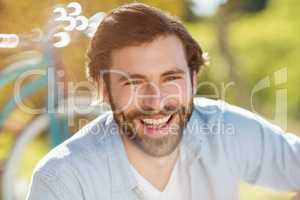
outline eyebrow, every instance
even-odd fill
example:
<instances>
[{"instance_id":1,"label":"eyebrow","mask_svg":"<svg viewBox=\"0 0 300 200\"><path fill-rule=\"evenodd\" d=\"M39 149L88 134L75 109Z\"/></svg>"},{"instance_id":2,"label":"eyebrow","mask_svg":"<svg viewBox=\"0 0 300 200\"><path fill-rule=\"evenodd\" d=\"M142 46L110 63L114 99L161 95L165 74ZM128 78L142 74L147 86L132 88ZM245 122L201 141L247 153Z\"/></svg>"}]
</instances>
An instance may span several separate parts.
<instances>
[{"instance_id":1,"label":"eyebrow","mask_svg":"<svg viewBox=\"0 0 300 200\"><path fill-rule=\"evenodd\" d=\"M122 76L119 78L119 82L128 81L126 80L133 79L147 79L147 77L143 75L139 74L133 74L127 73L126 76Z\"/></svg>"},{"instance_id":2,"label":"eyebrow","mask_svg":"<svg viewBox=\"0 0 300 200\"><path fill-rule=\"evenodd\" d=\"M122 76L119 78L119 82L128 81L126 80L133 79L145 79L146 81L147 77L145 75L139 74L134 74L126 73L126 76ZM185 72L184 70L176 68L176 69L169 70L165 72L161 75L163 77L172 75L177 74L184 74Z\"/></svg>"},{"instance_id":3,"label":"eyebrow","mask_svg":"<svg viewBox=\"0 0 300 200\"><path fill-rule=\"evenodd\" d=\"M163 73L161 76L167 76L177 74L183 74L186 72L184 70L180 69L172 69L174 70L170 70L168 71Z\"/></svg>"}]
</instances>

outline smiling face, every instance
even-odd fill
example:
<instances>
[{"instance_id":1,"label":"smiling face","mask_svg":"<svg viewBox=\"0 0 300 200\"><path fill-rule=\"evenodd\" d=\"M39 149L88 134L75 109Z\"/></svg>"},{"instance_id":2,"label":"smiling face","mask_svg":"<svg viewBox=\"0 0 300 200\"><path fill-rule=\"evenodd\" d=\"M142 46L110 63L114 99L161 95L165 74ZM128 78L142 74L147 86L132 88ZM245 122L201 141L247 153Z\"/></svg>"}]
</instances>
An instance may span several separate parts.
<instances>
[{"instance_id":1,"label":"smiling face","mask_svg":"<svg viewBox=\"0 0 300 200\"><path fill-rule=\"evenodd\" d=\"M114 112L114 119L118 124L123 135L129 139L131 143L146 153L152 156L159 157L167 155L173 152L179 144L182 137L182 131L192 112L192 106L193 88L196 84L196 74L193 74L193 80L191 80L191 74L186 60L183 46L179 38L174 35L156 37L152 42L136 46L132 46L119 49L113 51L111 57L112 62L109 70L108 83L104 88L104 93L106 100L111 106Z\"/></svg>"}]
</instances>

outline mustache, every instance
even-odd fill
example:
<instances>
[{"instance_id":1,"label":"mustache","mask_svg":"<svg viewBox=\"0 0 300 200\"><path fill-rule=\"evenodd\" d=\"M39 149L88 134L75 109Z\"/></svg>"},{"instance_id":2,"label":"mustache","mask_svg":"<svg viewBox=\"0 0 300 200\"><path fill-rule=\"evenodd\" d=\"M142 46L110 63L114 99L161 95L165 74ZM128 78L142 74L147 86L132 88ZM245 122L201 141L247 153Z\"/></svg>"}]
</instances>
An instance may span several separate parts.
<instances>
[{"instance_id":1,"label":"mustache","mask_svg":"<svg viewBox=\"0 0 300 200\"><path fill-rule=\"evenodd\" d=\"M142 111L138 110L134 110L128 113L126 117L128 121L129 120L132 120L136 118L141 118L146 117L152 115L156 115L167 116L173 114L179 113L183 113L186 112L186 108L184 106L172 105L166 105L162 110L158 111L151 108L143 108L143 110Z\"/></svg>"}]
</instances>

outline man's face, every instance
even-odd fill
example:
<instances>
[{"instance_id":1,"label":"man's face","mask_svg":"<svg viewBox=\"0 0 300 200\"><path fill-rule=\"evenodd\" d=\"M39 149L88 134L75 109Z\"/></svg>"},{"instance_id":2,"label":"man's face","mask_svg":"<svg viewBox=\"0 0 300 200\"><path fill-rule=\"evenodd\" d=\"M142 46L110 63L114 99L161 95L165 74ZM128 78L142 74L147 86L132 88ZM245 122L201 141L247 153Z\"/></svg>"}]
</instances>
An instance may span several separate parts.
<instances>
[{"instance_id":1,"label":"man's face","mask_svg":"<svg viewBox=\"0 0 300 200\"><path fill-rule=\"evenodd\" d=\"M179 144L182 137L182 131L192 112L192 100L193 92L192 88L196 81L196 75L195 73L192 80L185 56L183 46L179 38L172 35L163 37L159 37L150 43L137 46L126 47L112 52L112 64L108 71L109 75L109 80L104 93L114 112L114 119L118 123L121 132L133 144L149 155L157 157L165 156L173 152Z\"/></svg>"}]
</instances>

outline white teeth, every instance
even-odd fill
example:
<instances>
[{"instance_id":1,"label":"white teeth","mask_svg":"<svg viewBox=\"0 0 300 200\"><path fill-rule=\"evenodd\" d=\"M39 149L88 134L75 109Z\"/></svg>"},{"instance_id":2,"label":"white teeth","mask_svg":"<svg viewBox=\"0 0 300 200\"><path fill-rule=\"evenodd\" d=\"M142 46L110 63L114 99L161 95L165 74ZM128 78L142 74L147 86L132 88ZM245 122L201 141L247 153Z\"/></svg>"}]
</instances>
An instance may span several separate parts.
<instances>
[{"instance_id":1,"label":"white teeth","mask_svg":"<svg viewBox=\"0 0 300 200\"><path fill-rule=\"evenodd\" d=\"M158 126L163 125L168 121L171 116L170 114L169 116L157 119L149 119L151 118L146 119L142 119L143 122L147 125L151 125Z\"/></svg>"}]
</instances>

